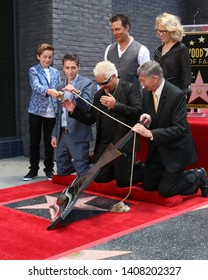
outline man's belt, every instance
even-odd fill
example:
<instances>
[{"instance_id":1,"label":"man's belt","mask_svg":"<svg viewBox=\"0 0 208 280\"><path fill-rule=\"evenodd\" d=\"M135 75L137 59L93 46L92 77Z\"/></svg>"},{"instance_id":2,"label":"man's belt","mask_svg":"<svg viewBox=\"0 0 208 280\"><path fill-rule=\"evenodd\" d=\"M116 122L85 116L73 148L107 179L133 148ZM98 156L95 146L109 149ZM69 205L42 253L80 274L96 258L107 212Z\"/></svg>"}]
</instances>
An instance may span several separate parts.
<instances>
[{"instance_id":1,"label":"man's belt","mask_svg":"<svg viewBox=\"0 0 208 280\"><path fill-rule=\"evenodd\" d=\"M61 127L61 131L65 133L68 133L69 131L67 127Z\"/></svg>"}]
</instances>

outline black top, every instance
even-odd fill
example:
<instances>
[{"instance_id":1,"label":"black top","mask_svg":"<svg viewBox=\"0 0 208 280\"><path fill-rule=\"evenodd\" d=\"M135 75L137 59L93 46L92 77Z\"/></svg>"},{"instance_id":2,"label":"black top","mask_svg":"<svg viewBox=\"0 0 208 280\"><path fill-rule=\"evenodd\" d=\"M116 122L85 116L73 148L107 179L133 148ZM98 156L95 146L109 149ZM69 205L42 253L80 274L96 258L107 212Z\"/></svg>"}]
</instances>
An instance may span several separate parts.
<instances>
[{"instance_id":1,"label":"black top","mask_svg":"<svg viewBox=\"0 0 208 280\"><path fill-rule=\"evenodd\" d=\"M99 158L103 152L106 145L110 143L115 144L131 129L112 119L107 119L108 117L104 115L98 110L92 107L90 111L86 113L76 107L74 111L71 116L86 124L90 125L96 122L96 141L95 145L94 154L95 158ZM108 114L131 127L138 122L141 114L142 104L142 100L140 91L133 84L120 79L120 80L114 95L116 102L114 109L108 110ZM107 109L101 104L100 99L102 95L105 95L105 92L102 87L95 95L93 105L102 110L107 112ZM130 153L132 150L132 145L133 139L131 139L124 147L122 150L126 153ZM139 147L138 137L137 136L136 147L137 151Z\"/></svg>"},{"instance_id":2,"label":"black top","mask_svg":"<svg viewBox=\"0 0 208 280\"><path fill-rule=\"evenodd\" d=\"M162 49L163 45L156 49L154 56L154 60L158 62L162 68L163 69L164 77L167 80L181 89L186 94L188 94L190 90L191 80L191 69L190 58L189 54L188 49L182 42L176 42L172 47L166 54L162 56Z\"/></svg>"}]
</instances>

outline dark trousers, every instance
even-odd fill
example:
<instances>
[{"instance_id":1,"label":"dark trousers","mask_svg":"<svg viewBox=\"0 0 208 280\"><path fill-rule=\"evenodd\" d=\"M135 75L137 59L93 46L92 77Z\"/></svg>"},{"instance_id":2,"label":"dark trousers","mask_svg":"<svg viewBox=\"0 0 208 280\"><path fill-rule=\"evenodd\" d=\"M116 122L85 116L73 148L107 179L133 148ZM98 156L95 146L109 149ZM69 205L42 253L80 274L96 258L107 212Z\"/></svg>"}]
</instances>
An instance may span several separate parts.
<instances>
[{"instance_id":1,"label":"dark trousers","mask_svg":"<svg viewBox=\"0 0 208 280\"><path fill-rule=\"evenodd\" d=\"M197 193L200 181L198 176L194 170L187 171L181 170L174 172L170 172L167 170L162 162L156 147L152 155L148 160L145 165L144 172L144 179L143 177L144 189L146 191L153 191L158 190L162 197L168 197L173 196L178 194L185 195Z\"/></svg>"},{"instance_id":2,"label":"dark trousers","mask_svg":"<svg viewBox=\"0 0 208 280\"><path fill-rule=\"evenodd\" d=\"M115 179L118 186L121 187L125 187L130 186L131 173L132 165L132 153L126 155L116 163L110 167L109 168L105 168L95 177L94 181L97 182L108 182ZM141 179L141 168L137 166L134 166L133 169L132 185L134 185L140 181Z\"/></svg>"},{"instance_id":3,"label":"dark trousers","mask_svg":"<svg viewBox=\"0 0 208 280\"><path fill-rule=\"evenodd\" d=\"M55 118L47 118L31 114L29 114L30 138L30 169L35 170L33 171L38 171L39 167L40 156L40 152L41 134L43 129L43 139L45 150L45 155L44 164L45 166L44 171L52 171L54 166L53 157L53 152L54 150L51 144L51 136L53 128L55 124Z\"/></svg>"}]
</instances>

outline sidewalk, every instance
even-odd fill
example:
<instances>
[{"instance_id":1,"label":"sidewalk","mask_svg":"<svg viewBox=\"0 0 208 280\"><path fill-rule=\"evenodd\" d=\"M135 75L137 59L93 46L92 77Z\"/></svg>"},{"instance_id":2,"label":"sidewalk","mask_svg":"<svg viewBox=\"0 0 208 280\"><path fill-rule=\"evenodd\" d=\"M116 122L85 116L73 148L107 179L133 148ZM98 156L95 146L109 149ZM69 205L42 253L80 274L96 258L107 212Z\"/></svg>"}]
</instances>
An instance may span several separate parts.
<instances>
[{"instance_id":1,"label":"sidewalk","mask_svg":"<svg viewBox=\"0 0 208 280\"><path fill-rule=\"evenodd\" d=\"M38 177L33 180L29 181L23 181L23 177L28 173L29 169L29 158L27 157L22 156L18 157L5 159L1 159L0 162L0 189L14 186L26 184L40 181L47 180L47 177L46 177L44 172L43 171L44 166L42 160L40 163L40 168L38 173ZM54 168L56 172L56 165Z\"/></svg>"}]
</instances>

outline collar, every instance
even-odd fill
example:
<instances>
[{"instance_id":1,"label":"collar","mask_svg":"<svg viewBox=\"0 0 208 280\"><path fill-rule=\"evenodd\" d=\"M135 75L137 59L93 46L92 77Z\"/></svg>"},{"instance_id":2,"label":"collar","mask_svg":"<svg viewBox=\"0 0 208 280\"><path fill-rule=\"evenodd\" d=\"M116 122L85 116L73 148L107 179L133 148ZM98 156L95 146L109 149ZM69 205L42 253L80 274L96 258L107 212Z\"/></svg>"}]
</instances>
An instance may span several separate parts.
<instances>
[{"instance_id":1,"label":"collar","mask_svg":"<svg viewBox=\"0 0 208 280\"><path fill-rule=\"evenodd\" d=\"M66 84L70 83L71 84L74 86L76 82L79 75L78 73L76 76L72 81L68 82L67 78L66 80Z\"/></svg>"},{"instance_id":2,"label":"collar","mask_svg":"<svg viewBox=\"0 0 208 280\"><path fill-rule=\"evenodd\" d=\"M163 78L161 85L160 85L158 89L157 87L157 91L156 89L155 93L158 97L158 101L159 100L164 86L165 81Z\"/></svg>"},{"instance_id":3,"label":"collar","mask_svg":"<svg viewBox=\"0 0 208 280\"><path fill-rule=\"evenodd\" d=\"M123 51L121 51L121 46L118 42L118 45L117 45L119 57L122 55L120 54L123 54L132 42L134 39L132 35L129 43Z\"/></svg>"}]
</instances>

